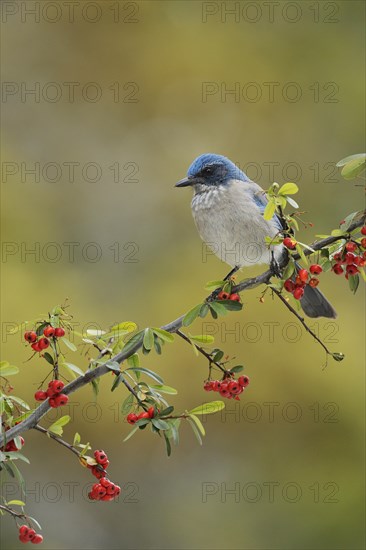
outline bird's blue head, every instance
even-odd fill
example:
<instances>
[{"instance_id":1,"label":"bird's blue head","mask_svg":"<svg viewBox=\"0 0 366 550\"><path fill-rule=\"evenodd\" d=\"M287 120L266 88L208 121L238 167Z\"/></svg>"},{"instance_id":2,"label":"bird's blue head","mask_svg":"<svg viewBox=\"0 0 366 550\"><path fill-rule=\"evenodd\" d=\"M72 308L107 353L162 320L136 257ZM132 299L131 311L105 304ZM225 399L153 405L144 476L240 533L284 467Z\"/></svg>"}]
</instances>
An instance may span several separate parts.
<instances>
[{"instance_id":1,"label":"bird's blue head","mask_svg":"<svg viewBox=\"0 0 366 550\"><path fill-rule=\"evenodd\" d=\"M176 187L196 186L197 185L209 188L213 186L226 185L232 180L249 181L249 178L231 161L225 156L207 153L196 158L190 166L187 173L187 177L179 181L176 185Z\"/></svg>"}]
</instances>

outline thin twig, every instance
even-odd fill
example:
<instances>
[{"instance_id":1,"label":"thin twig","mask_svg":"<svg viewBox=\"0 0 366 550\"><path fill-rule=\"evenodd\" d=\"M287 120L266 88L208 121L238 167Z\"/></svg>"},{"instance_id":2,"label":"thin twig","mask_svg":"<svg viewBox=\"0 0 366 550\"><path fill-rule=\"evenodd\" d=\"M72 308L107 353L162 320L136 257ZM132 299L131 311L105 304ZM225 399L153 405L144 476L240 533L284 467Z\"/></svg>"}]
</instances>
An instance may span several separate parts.
<instances>
[{"instance_id":1,"label":"thin twig","mask_svg":"<svg viewBox=\"0 0 366 550\"><path fill-rule=\"evenodd\" d=\"M293 307L277 289L271 288L271 289L278 297L291 312L291 313L295 315L300 322L304 327L309 334L321 345L328 355L332 355L332 354L325 345L320 339L310 328L306 323L304 318L300 316L296 310Z\"/></svg>"},{"instance_id":2,"label":"thin twig","mask_svg":"<svg viewBox=\"0 0 366 550\"><path fill-rule=\"evenodd\" d=\"M14 517L19 518L26 518L27 520L28 516L26 514L17 512L11 508L5 505L0 505L0 510L2 510L8 513Z\"/></svg>"},{"instance_id":3,"label":"thin twig","mask_svg":"<svg viewBox=\"0 0 366 550\"><path fill-rule=\"evenodd\" d=\"M202 347L196 344L194 344L197 350L209 360L210 365L214 365L218 367L225 374L229 372L220 364L212 359L211 355L205 351ZM183 339L190 344L192 344L190 340L184 333L177 329L176 334L177 334Z\"/></svg>"},{"instance_id":4,"label":"thin twig","mask_svg":"<svg viewBox=\"0 0 366 550\"><path fill-rule=\"evenodd\" d=\"M71 445L65 441L61 438L50 432L49 431L38 424L32 428L46 435L60 444L65 447L79 457L80 457L80 452Z\"/></svg>"}]
</instances>

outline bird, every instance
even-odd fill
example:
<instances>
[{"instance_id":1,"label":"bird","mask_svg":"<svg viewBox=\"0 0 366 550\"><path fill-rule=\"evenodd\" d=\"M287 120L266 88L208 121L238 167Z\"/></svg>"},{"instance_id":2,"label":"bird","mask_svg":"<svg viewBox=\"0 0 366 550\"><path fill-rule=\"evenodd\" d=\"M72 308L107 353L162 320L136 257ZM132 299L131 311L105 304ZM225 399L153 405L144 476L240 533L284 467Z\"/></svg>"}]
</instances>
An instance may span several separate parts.
<instances>
[{"instance_id":1,"label":"bird","mask_svg":"<svg viewBox=\"0 0 366 550\"><path fill-rule=\"evenodd\" d=\"M188 168L187 176L175 184L176 188L190 187L194 190L191 205L194 220L201 238L218 257L232 267L229 277L240 268L262 264L277 265L283 263L288 252L282 243L269 247L264 238L282 235L284 228L283 223L277 213L269 220L264 220L263 213L268 201L264 190L247 176L241 169L225 156L211 153L206 153L197 157ZM313 318L322 317L335 318L337 313L319 289L306 285L300 302L303 310L308 317Z\"/></svg>"}]
</instances>

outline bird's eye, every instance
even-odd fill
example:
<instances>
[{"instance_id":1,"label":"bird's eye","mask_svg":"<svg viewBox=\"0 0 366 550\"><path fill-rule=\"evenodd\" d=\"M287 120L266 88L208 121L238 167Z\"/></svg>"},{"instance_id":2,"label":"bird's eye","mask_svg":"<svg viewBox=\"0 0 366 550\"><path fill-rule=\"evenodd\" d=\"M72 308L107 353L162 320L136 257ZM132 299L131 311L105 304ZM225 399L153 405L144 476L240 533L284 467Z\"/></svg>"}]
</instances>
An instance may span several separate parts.
<instances>
[{"instance_id":1,"label":"bird's eye","mask_svg":"<svg viewBox=\"0 0 366 550\"><path fill-rule=\"evenodd\" d=\"M212 167L205 167L202 171L204 175L210 175L213 171Z\"/></svg>"}]
</instances>

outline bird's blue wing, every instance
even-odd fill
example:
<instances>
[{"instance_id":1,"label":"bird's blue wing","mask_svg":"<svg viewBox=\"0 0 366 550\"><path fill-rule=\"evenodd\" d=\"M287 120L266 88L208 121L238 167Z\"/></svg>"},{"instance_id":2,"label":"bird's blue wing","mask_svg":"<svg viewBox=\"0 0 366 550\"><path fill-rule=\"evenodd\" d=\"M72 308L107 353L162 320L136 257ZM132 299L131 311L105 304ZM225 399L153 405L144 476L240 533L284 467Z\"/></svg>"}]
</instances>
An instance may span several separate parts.
<instances>
[{"instance_id":1,"label":"bird's blue wing","mask_svg":"<svg viewBox=\"0 0 366 550\"><path fill-rule=\"evenodd\" d=\"M255 203L259 208L262 215L263 215L265 208L268 203L268 201L263 191L259 191L261 192L254 193L253 198ZM272 220L275 224L277 228L281 231L283 230L283 226L280 219L277 214L274 214Z\"/></svg>"}]
</instances>

